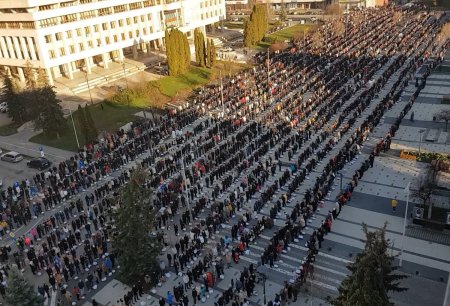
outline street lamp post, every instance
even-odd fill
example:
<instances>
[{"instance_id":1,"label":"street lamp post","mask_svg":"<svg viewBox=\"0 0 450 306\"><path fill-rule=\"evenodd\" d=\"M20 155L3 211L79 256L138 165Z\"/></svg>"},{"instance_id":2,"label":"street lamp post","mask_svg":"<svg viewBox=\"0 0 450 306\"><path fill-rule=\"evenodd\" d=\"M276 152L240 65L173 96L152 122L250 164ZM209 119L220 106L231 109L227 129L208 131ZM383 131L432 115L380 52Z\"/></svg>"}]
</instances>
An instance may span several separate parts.
<instances>
[{"instance_id":1,"label":"street lamp post","mask_svg":"<svg viewBox=\"0 0 450 306\"><path fill-rule=\"evenodd\" d=\"M425 129L420 129L422 130L419 130L420 137L419 146L419 155L421 152L421 146L423 133L425 132Z\"/></svg>"},{"instance_id":2,"label":"street lamp post","mask_svg":"<svg viewBox=\"0 0 450 306\"><path fill-rule=\"evenodd\" d=\"M188 190L186 182L187 181L186 178L184 162L184 156L181 161L182 163L182 174L185 185L186 201L188 210L190 211L190 207L189 196Z\"/></svg>"},{"instance_id":3,"label":"street lamp post","mask_svg":"<svg viewBox=\"0 0 450 306\"><path fill-rule=\"evenodd\" d=\"M223 118L225 118L225 111L223 95L223 84L222 77L222 73L220 70L220 88L221 98L222 110Z\"/></svg>"},{"instance_id":4,"label":"street lamp post","mask_svg":"<svg viewBox=\"0 0 450 306\"><path fill-rule=\"evenodd\" d=\"M401 246L400 259L399 264L400 268L402 266L404 249L404 244L406 227L408 210L409 203L410 187L410 181L405 188L406 196L406 203L405 214L404 218L402 235Z\"/></svg>"},{"instance_id":5,"label":"street lamp post","mask_svg":"<svg viewBox=\"0 0 450 306\"><path fill-rule=\"evenodd\" d=\"M70 113L70 115L73 127L74 132L77 145L78 148L80 148L80 146L77 133L76 128L74 123L73 114L72 116L72 111L73 110L69 109Z\"/></svg>"}]
</instances>

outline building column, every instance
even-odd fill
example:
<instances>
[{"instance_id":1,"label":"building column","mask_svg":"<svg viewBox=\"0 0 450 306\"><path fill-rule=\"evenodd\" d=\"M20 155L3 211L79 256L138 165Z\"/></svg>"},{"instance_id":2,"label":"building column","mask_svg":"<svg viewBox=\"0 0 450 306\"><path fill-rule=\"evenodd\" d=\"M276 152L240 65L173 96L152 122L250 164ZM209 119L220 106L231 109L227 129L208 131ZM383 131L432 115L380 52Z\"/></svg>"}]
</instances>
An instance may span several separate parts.
<instances>
[{"instance_id":1,"label":"building column","mask_svg":"<svg viewBox=\"0 0 450 306\"><path fill-rule=\"evenodd\" d=\"M90 62L89 58L87 58L83 61L85 61L86 69L87 74L91 74L92 73L91 64L91 60Z\"/></svg>"},{"instance_id":2,"label":"building column","mask_svg":"<svg viewBox=\"0 0 450 306\"><path fill-rule=\"evenodd\" d=\"M103 53L102 56L103 67L104 69L108 69L108 65L109 55L108 53Z\"/></svg>"},{"instance_id":3,"label":"building column","mask_svg":"<svg viewBox=\"0 0 450 306\"><path fill-rule=\"evenodd\" d=\"M53 71L49 68L46 68L45 71L48 81L49 85L53 86L54 84L54 82L53 77L51 71Z\"/></svg>"},{"instance_id":4,"label":"building column","mask_svg":"<svg viewBox=\"0 0 450 306\"><path fill-rule=\"evenodd\" d=\"M72 69L73 72L77 71L78 67L77 68L76 63L77 62L73 61L71 62L70 62Z\"/></svg>"},{"instance_id":5,"label":"building column","mask_svg":"<svg viewBox=\"0 0 450 306\"><path fill-rule=\"evenodd\" d=\"M152 45L150 41L147 43L146 44L147 52L148 56L151 56L151 51L152 47L151 47Z\"/></svg>"},{"instance_id":6,"label":"building column","mask_svg":"<svg viewBox=\"0 0 450 306\"><path fill-rule=\"evenodd\" d=\"M160 38L158 40L158 46L160 51L164 51L165 50L163 40L164 39Z\"/></svg>"},{"instance_id":7,"label":"building column","mask_svg":"<svg viewBox=\"0 0 450 306\"><path fill-rule=\"evenodd\" d=\"M19 79L21 82L25 82L26 81L25 78L24 74L23 69L22 67L17 67L17 68Z\"/></svg>"},{"instance_id":8,"label":"building column","mask_svg":"<svg viewBox=\"0 0 450 306\"><path fill-rule=\"evenodd\" d=\"M123 49L121 48L117 50L118 54L118 61L120 62L124 62L124 56Z\"/></svg>"},{"instance_id":9,"label":"building column","mask_svg":"<svg viewBox=\"0 0 450 306\"><path fill-rule=\"evenodd\" d=\"M67 74L68 78L72 80L73 78L73 74L72 67L71 63L66 63L68 64L63 64L65 65L66 71L65 71Z\"/></svg>"},{"instance_id":10,"label":"building column","mask_svg":"<svg viewBox=\"0 0 450 306\"><path fill-rule=\"evenodd\" d=\"M136 59L134 60L138 59L138 57L137 44L135 44L132 46L133 58L134 59Z\"/></svg>"},{"instance_id":11,"label":"building column","mask_svg":"<svg viewBox=\"0 0 450 306\"><path fill-rule=\"evenodd\" d=\"M7 76L12 77L11 68L8 66L4 66L5 71Z\"/></svg>"}]
</instances>

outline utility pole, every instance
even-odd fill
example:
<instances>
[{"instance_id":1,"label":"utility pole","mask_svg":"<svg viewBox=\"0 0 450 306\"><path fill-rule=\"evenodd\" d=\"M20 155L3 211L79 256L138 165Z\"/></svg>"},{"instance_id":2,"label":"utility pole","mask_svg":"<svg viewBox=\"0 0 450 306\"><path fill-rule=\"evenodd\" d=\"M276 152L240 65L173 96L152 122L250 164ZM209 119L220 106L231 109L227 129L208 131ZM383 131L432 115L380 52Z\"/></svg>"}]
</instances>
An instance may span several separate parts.
<instances>
[{"instance_id":1,"label":"utility pole","mask_svg":"<svg viewBox=\"0 0 450 306\"><path fill-rule=\"evenodd\" d=\"M181 161L182 163L182 174L185 185L186 200L188 211L190 211L190 205L188 189L187 185L187 181L185 171L184 161L184 157L183 156Z\"/></svg>"},{"instance_id":2,"label":"utility pole","mask_svg":"<svg viewBox=\"0 0 450 306\"><path fill-rule=\"evenodd\" d=\"M399 266L402 267L403 260L404 246L405 235L407 219L408 209L409 202L410 188L410 181L405 188L406 196L406 204L404 220L403 225L402 237L401 244L401 248L400 257Z\"/></svg>"},{"instance_id":3,"label":"utility pole","mask_svg":"<svg viewBox=\"0 0 450 306\"><path fill-rule=\"evenodd\" d=\"M272 91L271 93L270 78L270 51L268 47L267 52L267 78L268 92L268 96L269 102L271 101Z\"/></svg>"},{"instance_id":4,"label":"utility pole","mask_svg":"<svg viewBox=\"0 0 450 306\"><path fill-rule=\"evenodd\" d=\"M222 77L222 73L220 70L220 85L221 99L222 109L223 119L225 116L225 111L223 95L223 86Z\"/></svg>"}]
</instances>

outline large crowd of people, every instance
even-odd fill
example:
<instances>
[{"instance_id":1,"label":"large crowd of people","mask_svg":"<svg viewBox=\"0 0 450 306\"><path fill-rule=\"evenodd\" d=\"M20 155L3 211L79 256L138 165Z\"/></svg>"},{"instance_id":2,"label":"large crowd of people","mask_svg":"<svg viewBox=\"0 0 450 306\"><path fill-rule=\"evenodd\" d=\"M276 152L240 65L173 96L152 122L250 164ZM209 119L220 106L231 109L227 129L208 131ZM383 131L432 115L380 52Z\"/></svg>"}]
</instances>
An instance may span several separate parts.
<instances>
[{"instance_id":1,"label":"large crowd of people","mask_svg":"<svg viewBox=\"0 0 450 306\"><path fill-rule=\"evenodd\" d=\"M110 134L100 141L81 149L72 158L0 192L2 217L0 235L14 240L14 247L3 246L0 250L0 259L5 263L10 259L21 269L30 269L33 274L47 273L48 280L37 288L40 294L50 296L50 288L60 290L63 302L71 303L82 299L116 271L118 254L110 246L113 198L119 188L128 181L133 170L126 165L136 163L149 171L149 178L144 186L155 189L154 206L159 212L154 228L156 234L170 227L175 239L160 237L168 245L166 258L161 260L160 273L150 276L160 285L167 281L166 273L170 271L181 276L181 280L167 295L160 297L160 305L186 305L211 298L210 291L224 277L225 269L240 262L240 258L259 237L263 231L272 231L272 236L260 259L260 264L273 268L292 243L304 237L307 224L330 193L337 173L349 162L356 159L368 135L379 122L385 112L397 102L414 73L425 61L449 47L434 40L444 16L410 9L402 12L402 20L394 21L394 8L353 11L340 19L345 22L346 36L338 35L331 21L318 28L324 39L322 46L315 46L313 34L295 43L287 50L270 54L260 53L255 56L256 66L225 79L224 86L210 86L202 88L191 105L183 110L172 110L165 116L134 122L128 131L121 130ZM373 166L373 160L382 151L388 149L402 118L406 114L425 83L426 76L418 83L416 92L396 122L357 171L338 197L336 206L306 240L307 250L304 261L286 282L283 290L269 301L269 305L280 305L291 299L296 300L306 279L314 276L314 261L326 236L366 170ZM217 305L248 305L260 276L256 265L250 264L215 301ZM142 296L143 284L138 282L115 306L131 305ZM11 233L41 216L46 211L50 212L23 236L14 237ZM274 219L285 220L285 225L274 230ZM304 192L303 199L298 199L293 194L302 187ZM228 228L229 232L217 241L213 238ZM292 213L282 216L285 206L292 206ZM313 187L306 189L303 184L312 179ZM382 88L388 88L387 94L380 96ZM382 26L397 22L402 26ZM2 275L8 274L6 263ZM438 56L431 65L443 59ZM206 116L214 111L216 116Z\"/></svg>"}]
</instances>

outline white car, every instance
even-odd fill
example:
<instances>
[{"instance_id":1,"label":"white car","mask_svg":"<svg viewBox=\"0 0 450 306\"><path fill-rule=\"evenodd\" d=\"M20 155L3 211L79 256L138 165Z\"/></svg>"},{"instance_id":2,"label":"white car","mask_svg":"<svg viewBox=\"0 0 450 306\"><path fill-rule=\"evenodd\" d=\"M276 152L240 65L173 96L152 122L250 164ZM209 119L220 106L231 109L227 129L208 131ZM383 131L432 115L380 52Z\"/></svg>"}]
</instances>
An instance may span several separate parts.
<instances>
[{"instance_id":1,"label":"white car","mask_svg":"<svg viewBox=\"0 0 450 306\"><path fill-rule=\"evenodd\" d=\"M0 112L5 113L8 111L8 106L6 102L4 102L0 104Z\"/></svg>"},{"instance_id":2,"label":"white car","mask_svg":"<svg viewBox=\"0 0 450 306\"><path fill-rule=\"evenodd\" d=\"M1 155L0 159L3 161L7 161L10 162L15 163L19 162L23 160L23 156L19 153L14 151L10 151L10 152L5 153Z\"/></svg>"}]
</instances>

